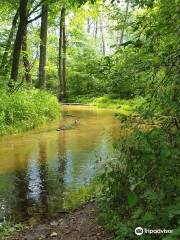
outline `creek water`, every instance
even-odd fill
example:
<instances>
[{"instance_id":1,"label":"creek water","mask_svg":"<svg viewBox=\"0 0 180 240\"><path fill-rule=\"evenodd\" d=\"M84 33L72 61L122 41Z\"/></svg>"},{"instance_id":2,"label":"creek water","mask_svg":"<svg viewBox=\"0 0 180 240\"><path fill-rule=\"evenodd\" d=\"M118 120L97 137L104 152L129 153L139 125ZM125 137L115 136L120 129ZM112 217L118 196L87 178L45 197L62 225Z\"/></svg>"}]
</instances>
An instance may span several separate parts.
<instances>
[{"instance_id":1,"label":"creek water","mask_svg":"<svg viewBox=\"0 0 180 240\"><path fill-rule=\"evenodd\" d=\"M105 159L109 157L113 154L113 142L116 138L118 133L119 122L114 116L114 112L110 110L98 109L87 106L63 106L61 120L22 134L0 137L0 221L5 217L18 221L48 216L63 209L64 203L64 193L79 188L90 181L96 170L96 161L103 158ZM57 129L63 129L58 132Z\"/></svg>"}]
</instances>

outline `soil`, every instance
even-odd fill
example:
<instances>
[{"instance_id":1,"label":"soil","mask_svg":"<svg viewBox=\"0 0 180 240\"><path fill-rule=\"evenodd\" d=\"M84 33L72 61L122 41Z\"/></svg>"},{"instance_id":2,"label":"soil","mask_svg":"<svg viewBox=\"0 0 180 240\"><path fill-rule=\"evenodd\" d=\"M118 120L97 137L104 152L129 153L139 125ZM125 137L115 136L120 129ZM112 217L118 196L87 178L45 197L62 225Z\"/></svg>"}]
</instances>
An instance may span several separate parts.
<instances>
[{"instance_id":1,"label":"soil","mask_svg":"<svg viewBox=\"0 0 180 240\"><path fill-rule=\"evenodd\" d=\"M112 240L112 235L104 230L103 227L98 224L97 215L98 210L95 203L88 203L71 213L58 214L55 218L50 221L48 220L43 223L37 224L11 237L5 239L12 240L41 240L45 239L54 240Z\"/></svg>"}]
</instances>

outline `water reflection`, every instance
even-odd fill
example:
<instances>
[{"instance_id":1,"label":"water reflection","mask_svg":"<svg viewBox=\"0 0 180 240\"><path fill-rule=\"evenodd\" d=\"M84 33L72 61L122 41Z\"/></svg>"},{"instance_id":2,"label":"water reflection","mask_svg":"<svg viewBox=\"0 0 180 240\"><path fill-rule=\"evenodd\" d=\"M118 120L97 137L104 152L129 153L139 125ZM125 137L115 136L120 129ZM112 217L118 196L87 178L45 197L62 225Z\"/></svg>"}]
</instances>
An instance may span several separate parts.
<instances>
[{"instance_id":1,"label":"water reflection","mask_svg":"<svg viewBox=\"0 0 180 240\"><path fill-rule=\"evenodd\" d=\"M15 200L15 212L17 217L18 215L18 218L22 218L24 219L28 217L28 200L27 196L28 190L28 179L27 175L28 163L26 159L25 160L22 168L19 168L20 162L20 157L19 153L15 153L14 157L15 161L15 165L14 176L15 174L14 183L14 190L13 197Z\"/></svg>"},{"instance_id":2,"label":"water reflection","mask_svg":"<svg viewBox=\"0 0 180 240\"><path fill-rule=\"evenodd\" d=\"M0 138L0 214L1 219L5 216L22 220L32 218L43 218L63 209L64 203L64 195L69 189L76 188L89 181L94 174L95 170L94 165L95 161L100 158L105 158L112 154L112 142L118 132L119 122L113 116L113 112L106 110L95 110L85 107L73 107L69 106L64 108L64 119L59 123L55 123L47 126L46 129L40 129L16 136L11 136ZM54 130L63 124L70 125L75 121L76 118L81 122L76 128L65 131L58 132Z\"/></svg>"},{"instance_id":3,"label":"water reflection","mask_svg":"<svg viewBox=\"0 0 180 240\"><path fill-rule=\"evenodd\" d=\"M58 154L57 152L58 158L58 179L60 187L59 201L59 208L62 209L63 209L63 201L64 197L63 195L65 188L65 184L64 177L66 170L66 140L65 133L62 133L62 135L59 135L58 138Z\"/></svg>"},{"instance_id":4,"label":"water reflection","mask_svg":"<svg viewBox=\"0 0 180 240\"><path fill-rule=\"evenodd\" d=\"M40 142L39 145L39 154L38 163L39 167L40 183L40 198L39 200L41 204L42 212L43 215L47 213L48 213L48 179L47 159L46 148L46 144L44 142Z\"/></svg>"}]
</instances>

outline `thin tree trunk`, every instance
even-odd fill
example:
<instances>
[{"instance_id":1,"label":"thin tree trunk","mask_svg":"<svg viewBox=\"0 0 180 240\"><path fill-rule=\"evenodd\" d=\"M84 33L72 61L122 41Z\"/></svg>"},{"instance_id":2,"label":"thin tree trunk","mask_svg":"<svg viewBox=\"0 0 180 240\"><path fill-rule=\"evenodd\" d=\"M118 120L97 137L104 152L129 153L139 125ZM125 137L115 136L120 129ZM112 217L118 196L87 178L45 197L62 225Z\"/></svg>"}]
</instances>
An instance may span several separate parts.
<instances>
[{"instance_id":1,"label":"thin tree trunk","mask_svg":"<svg viewBox=\"0 0 180 240\"><path fill-rule=\"evenodd\" d=\"M59 41L59 66L58 70L60 91L59 94L59 98L60 100L64 98L66 95L66 39L65 22L65 17L66 9L64 8L63 7L61 11L60 24Z\"/></svg>"},{"instance_id":2,"label":"thin tree trunk","mask_svg":"<svg viewBox=\"0 0 180 240\"><path fill-rule=\"evenodd\" d=\"M87 21L87 33L90 33L91 26L90 19L88 16Z\"/></svg>"},{"instance_id":3,"label":"thin tree trunk","mask_svg":"<svg viewBox=\"0 0 180 240\"><path fill-rule=\"evenodd\" d=\"M96 21L94 28L95 28L94 31L94 38L97 39L98 27L98 21Z\"/></svg>"},{"instance_id":4,"label":"thin tree trunk","mask_svg":"<svg viewBox=\"0 0 180 240\"><path fill-rule=\"evenodd\" d=\"M13 37L18 21L19 15L19 8L16 13L12 22L12 26L8 37L6 46L2 59L0 69L1 71L5 70L8 60L8 55L11 48Z\"/></svg>"},{"instance_id":5,"label":"thin tree trunk","mask_svg":"<svg viewBox=\"0 0 180 240\"><path fill-rule=\"evenodd\" d=\"M63 69L62 73L63 81L63 98L67 97L66 96L66 32L65 17L65 13L64 11L64 15L63 28Z\"/></svg>"},{"instance_id":6,"label":"thin tree trunk","mask_svg":"<svg viewBox=\"0 0 180 240\"><path fill-rule=\"evenodd\" d=\"M101 14L100 21L100 30L101 34L102 46L102 52L105 57L106 52L106 48L105 41L104 33L103 24L102 16Z\"/></svg>"},{"instance_id":7,"label":"thin tree trunk","mask_svg":"<svg viewBox=\"0 0 180 240\"><path fill-rule=\"evenodd\" d=\"M61 99L63 91L62 92L63 87L61 86L63 86L62 77L62 53L63 37L63 11L64 11L62 8L61 12L60 21L59 38L59 52L58 67L59 84L59 99Z\"/></svg>"},{"instance_id":8,"label":"thin tree trunk","mask_svg":"<svg viewBox=\"0 0 180 240\"><path fill-rule=\"evenodd\" d=\"M20 0L20 5L19 10L20 20L17 33L14 45L13 56L12 62L11 77L12 80L17 81L18 77L19 66L20 56L22 45L23 40L24 36L24 33L27 22L27 10L28 0Z\"/></svg>"},{"instance_id":9,"label":"thin tree trunk","mask_svg":"<svg viewBox=\"0 0 180 240\"><path fill-rule=\"evenodd\" d=\"M29 58L27 46L27 27L26 25L25 33L22 46L23 56L23 62L25 70L25 78L27 83L31 84L32 80L31 82L31 76L30 72L31 68L29 60Z\"/></svg>"},{"instance_id":10,"label":"thin tree trunk","mask_svg":"<svg viewBox=\"0 0 180 240\"><path fill-rule=\"evenodd\" d=\"M121 33L118 29L117 33L116 42L116 46L118 47L120 43Z\"/></svg>"},{"instance_id":11,"label":"thin tree trunk","mask_svg":"<svg viewBox=\"0 0 180 240\"><path fill-rule=\"evenodd\" d=\"M46 64L46 57L47 43L47 39L48 21L48 5L49 4L45 3L42 5L42 9L41 26L40 37L41 41L40 46L40 52L39 69L39 82L38 84L39 88L45 88L46 78L46 74L45 70Z\"/></svg>"},{"instance_id":12,"label":"thin tree trunk","mask_svg":"<svg viewBox=\"0 0 180 240\"><path fill-rule=\"evenodd\" d=\"M124 34L127 22L127 20L129 8L130 1L128 0L126 5L125 16L124 22L121 34L120 40L120 44L122 44L124 39Z\"/></svg>"}]
</instances>

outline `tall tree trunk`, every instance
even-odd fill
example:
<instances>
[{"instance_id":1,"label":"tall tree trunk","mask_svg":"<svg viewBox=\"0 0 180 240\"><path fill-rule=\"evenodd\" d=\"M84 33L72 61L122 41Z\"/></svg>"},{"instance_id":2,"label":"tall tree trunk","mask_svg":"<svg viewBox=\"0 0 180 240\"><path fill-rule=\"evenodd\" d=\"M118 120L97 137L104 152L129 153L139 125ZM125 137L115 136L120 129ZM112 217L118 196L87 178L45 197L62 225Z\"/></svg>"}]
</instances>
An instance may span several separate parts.
<instances>
[{"instance_id":1,"label":"tall tree trunk","mask_svg":"<svg viewBox=\"0 0 180 240\"><path fill-rule=\"evenodd\" d=\"M59 96L60 100L64 98L66 95L66 34L65 23L65 19L66 9L64 8L62 8L61 12L60 23L60 27L59 44L59 67L58 71L59 79L60 89Z\"/></svg>"},{"instance_id":2,"label":"tall tree trunk","mask_svg":"<svg viewBox=\"0 0 180 240\"><path fill-rule=\"evenodd\" d=\"M130 1L128 0L126 5L125 16L123 27L121 33L120 40L120 44L122 44L124 39L124 34L127 22L127 20L129 8Z\"/></svg>"},{"instance_id":3,"label":"tall tree trunk","mask_svg":"<svg viewBox=\"0 0 180 240\"><path fill-rule=\"evenodd\" d=\"M90 33L91 28L90 17L88 17L87 20L87 33Z\"/></svg>"},{"instance_id":4,"label":"tall tree trunk","mask_svg":"<svg viewBox=\"0 0 180 240\"><path fill-rule=\"evenodd\" d=\"M103 22L102 18L103 18L101 14L100 21L100 30L101 34L102 48L102 52L105 57L106 51L105 39L104 35Z\"/></svg>"},{"instance_id":5,"label":"tall tree trunk","mask_svg":"<svg viewBox=\"0 0 180 240\"><path fill-rule=\"evenodd\" d=\"M63 86L62 75L62 53L63 37L63 19L62 21L63 17L63 8L61 11L60 22L59 37L59 54L58 65L58 69L59 85L59 99L61 99L63 91L62 92L63 87L61 86Z\"/></svg>"},{"instance_id":6,"label":"tall tree trunk","mask_svg":"<svg viewBox=\"0 0 180 240\"><path fill-rule=\"evenodd\" d=\"M64 15L64 19L63 24L64 22L63 27L63 70L62 74L63 78L63 98L66 97L66 32L65 17L65 12Z\"/></svg>"},{"instance_id":7,"label":"tall tree trunk","mask_svg":"<svg viewBox=\"0 0 180 240\"><path fill-rule=\"evenodd\" d=\"M24 36L24 33L27 22L27 10L28 0L20 0L20 4L19 11L20 19L18 29L16 36L15 42L14 44L13 57L12 61L11 78L12 80L17 81L18 78L19 64L21 49Z\"/></svg>"},{"instance_id":8,"label":"tall tree trunk","mask_svg":"<svg viewBox=\"0 0 180 240\"><path fill-rule=\"evenodd\" d=\"M1 71L5 70L8 60L8 55L11 48L13 37L18 21L19 15L19 9L18 9L14 17L12 22L12 26L7 40L6 46L2 59L0 69Z\"/></svg>"},{"instance_id":9,"label":"tall tree trunk","mask_svg":"<svg viewBox=\"0 0 180 240\"><path fill-rule=\"evenodd\" d=\"M98 21L95 22L94 31L94 38L97 39L98 27Z\"/></svg>"},{"instance_id":10,"label":"tall tree trunk","mask_svg":"<svg viewBox=\"0 0 180 240\"><path fill-rule=\"evenodd\" d=\"M31 69L29 59L27 44L27 27L26 25L25 32L22 46L23 56L23 62L25 70L25 78L27 83L31 84L32 80L31 82L31 76L30 71Z\"/></svg>"},{"instance_id":11,"label":"tall tree trunk","mask_svg":"<svg viewBox=\"0 0 180 240\"><path fill-rule=\"evenodd\" d=\"M46 78L46 74L45 70L46 64L46 55L47 43L47 39L48 21L48 5L49 4L45 3L42 5L42 9L41 26L40 37L41 41L40 46L40 51L39 68L39 82L38 84L39 88L45 88Z\"/></svg>"}]
</instances>

